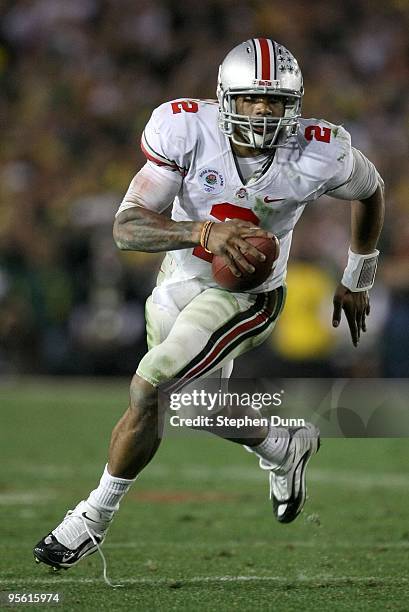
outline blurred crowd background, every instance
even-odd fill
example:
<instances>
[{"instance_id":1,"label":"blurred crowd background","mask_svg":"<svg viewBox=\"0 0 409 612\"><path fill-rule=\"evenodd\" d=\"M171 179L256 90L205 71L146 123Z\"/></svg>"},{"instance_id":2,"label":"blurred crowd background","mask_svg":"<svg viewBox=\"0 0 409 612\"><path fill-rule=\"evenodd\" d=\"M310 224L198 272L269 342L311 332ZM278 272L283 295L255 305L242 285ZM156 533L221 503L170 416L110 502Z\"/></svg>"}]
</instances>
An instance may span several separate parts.
<instances>
[{"instance_id":1,"label":"blurred crowd background","mask_svg":"<svg viewBox=\"0 0 409 612\"><path fill-rule=\"evenodd\" d=\"M302 68L305 82L304 117L322 117L343 125L352 133L353 143L375 163L386 183L387 217L381 244L382 255L367 332L358 350L352 347L346 325L336 331L331 329L332 293L346 263L349 229L349 204L325 197L306 212L296 228L288 279L289 291L287 307L269 343L237 364L237 375L405 377L409 376L409 247L408 96L409 6L406 0L291 1L209 0L178 2L167 0L3 0L0 5L0 103L2 126L0 164L0 374L130 375L145 351L144 302L154 282L161 255L117 252L112 239L113 216L131 179L143 163L138 140L152 109L164 101L177 97L214 98L219 63L231 47L256 34L275 38L294 52Z\"/></svg>"}]
</instances>

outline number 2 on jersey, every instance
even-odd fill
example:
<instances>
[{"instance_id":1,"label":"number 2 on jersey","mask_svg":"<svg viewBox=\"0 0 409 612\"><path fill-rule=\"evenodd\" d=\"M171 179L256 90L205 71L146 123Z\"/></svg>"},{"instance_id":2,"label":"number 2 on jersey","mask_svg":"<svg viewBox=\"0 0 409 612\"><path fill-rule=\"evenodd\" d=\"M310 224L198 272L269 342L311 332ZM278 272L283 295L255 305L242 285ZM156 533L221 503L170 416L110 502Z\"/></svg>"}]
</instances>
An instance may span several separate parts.
<instances>
[{"instance_id":1,"label":"number 2 on jersey","mask_svg":"<svg viewBox=\"0 0 409 612\"><path fill-rule=\"evenodd\" d=\"M238 219L251 222L256 225L259 225L259 219L251 209L244 208L227 202L215 204L211 207L210 215L222 222L231 219ZM194 255L211 263L214 254L206 252L202 246L196 246L193 250L193 255Z\"/></svg>"},{"instance_id":2,"label":"number 2 on jersey","mask_svg":"<svg viewBox=\"0 0 409 612\"><path fill-rule=\"evenodd\" d=\"M199 112L198 111L199 107L197 103L197 102L190 100L182 100L184 101L172 102L171 105L173 113L174 114L178 114L182 112L182 110L186 112L193 113Z\"/></svg>"},{"instance_id":3,"label":"number 2 on jersey","mask_svg":"<svg viewBox=\"0 0 409 612\"><path fill-rule=\"evenodd\" d=\"M314 137L317 141L329 143L331 136L331 132L330 128L318 126L319 125L311 125L306 127L305 132L305 138L310 142Z\"/></svg>"}]
</instances>

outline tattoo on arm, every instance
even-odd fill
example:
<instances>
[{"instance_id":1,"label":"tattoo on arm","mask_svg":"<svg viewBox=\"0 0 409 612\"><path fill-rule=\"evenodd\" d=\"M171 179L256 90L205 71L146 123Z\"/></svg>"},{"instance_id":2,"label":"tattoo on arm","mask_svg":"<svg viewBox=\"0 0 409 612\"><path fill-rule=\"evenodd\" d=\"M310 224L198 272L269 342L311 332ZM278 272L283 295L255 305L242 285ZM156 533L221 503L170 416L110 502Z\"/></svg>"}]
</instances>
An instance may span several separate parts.
<instances>
[{"instance_id":1,"label":"tattoo on arm","mask_svg":"<svg viewBox=\"0 0 409 612\"><path fill-rule=\"evenodd\" d=\"M113 233L116 245L122 250L129 250L149 252L158 252L182 249L197 246L200 242L200 231L202 226L202 222L176 222L162 214L156 213L140 206L136 206L122 212L115 221Z\"/></svg>"}]
</instances>

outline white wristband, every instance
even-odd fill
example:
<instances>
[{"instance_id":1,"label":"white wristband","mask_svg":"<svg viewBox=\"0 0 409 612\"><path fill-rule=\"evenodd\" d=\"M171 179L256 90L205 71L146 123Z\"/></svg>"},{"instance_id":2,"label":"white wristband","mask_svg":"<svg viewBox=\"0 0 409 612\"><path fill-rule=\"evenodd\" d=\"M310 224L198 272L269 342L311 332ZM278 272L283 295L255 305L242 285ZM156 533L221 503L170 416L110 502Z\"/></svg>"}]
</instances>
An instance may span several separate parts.
<instances>
[{"instance_id":1,"label":"white wristband","mask_svg":"<svg viewBox=\"0 0 409 612\"><path fill-rule=\"evenodd\" d=\"M358 292L371 289L374 283L377 266L379 251L376 250L372 253L363 255L352 252L349 247L348 256L348 262L341 281L342 284L353 292Z\"/></svg>"}]
</instances>

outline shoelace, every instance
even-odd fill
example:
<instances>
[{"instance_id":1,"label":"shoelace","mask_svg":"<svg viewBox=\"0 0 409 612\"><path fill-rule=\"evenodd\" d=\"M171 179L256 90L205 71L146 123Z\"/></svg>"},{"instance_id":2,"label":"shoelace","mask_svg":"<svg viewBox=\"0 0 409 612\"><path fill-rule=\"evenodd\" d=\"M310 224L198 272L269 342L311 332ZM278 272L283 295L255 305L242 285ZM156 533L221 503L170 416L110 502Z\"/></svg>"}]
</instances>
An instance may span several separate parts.
<instances>
[{"instance_id":1,"label":"shoelace","mask_svg":"<svg viewBox=\"0 0 409 612\"><path fill-rule=\"evenodd\" d=\"M103 564L103 576L105 583L109 586L113 588L119 588L125 585L119 584L113 584L110 580L107 575L107 563L105 557L99 544L92 533L87 524L85 517L81 517L85 528L87 533L96 547L99 554L102 560Z\"/></svg>"},{"instance_id":2,"label":"shoelace","mask_svg":"<svg viewBox=\"0 0 409 612\"><path fill-rule=\"evenodd\" d=\"M58 537L61 534L68 537L75 538L81 534L81 530L80 526L72 521L66 521L73 514L73 510L68 510L66 514L62 523L56 527L57 528L53 531L54 535Z\"/></svg>"}]
</instances>

